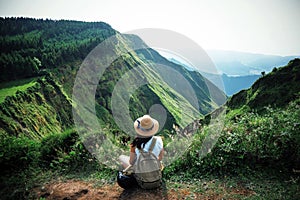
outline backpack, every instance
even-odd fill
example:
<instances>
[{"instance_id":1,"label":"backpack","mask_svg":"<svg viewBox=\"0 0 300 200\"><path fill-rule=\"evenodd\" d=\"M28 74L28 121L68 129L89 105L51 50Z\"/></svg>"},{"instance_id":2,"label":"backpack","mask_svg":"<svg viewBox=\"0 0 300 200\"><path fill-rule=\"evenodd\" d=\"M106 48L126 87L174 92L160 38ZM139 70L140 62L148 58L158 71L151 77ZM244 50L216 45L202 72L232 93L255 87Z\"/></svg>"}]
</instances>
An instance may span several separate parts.
<instances>
[{"instance_id":1,"label":"backpack","mask_svg":"<svg viewBox=\"0 0 300 200\"><path fill-rule=\"evenodd\" d=\"M152 189L157 188L161 186L161 180L162 176L160 162L156 156L152 153L154 147L157 139L154 136L148 152L144 151L143 149L139 149L140 154L139 157L135 163L133 167L134 171L134 176L139 186L144 189Z\"/></svg>"}]
</instances>

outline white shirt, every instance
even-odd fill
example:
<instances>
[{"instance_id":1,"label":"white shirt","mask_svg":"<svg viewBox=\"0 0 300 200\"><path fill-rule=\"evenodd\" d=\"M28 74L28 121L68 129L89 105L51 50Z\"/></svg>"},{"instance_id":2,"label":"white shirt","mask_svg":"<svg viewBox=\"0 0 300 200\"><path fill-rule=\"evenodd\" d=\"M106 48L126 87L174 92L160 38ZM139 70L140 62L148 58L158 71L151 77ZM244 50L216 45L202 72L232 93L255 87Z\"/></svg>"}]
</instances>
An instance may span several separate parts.
<instances>
[{"instance_id":1,"label":"white shirt","mask_svg":"<svg viewBox=\"0 0 300 200\"><path fill-rule=\"evenodd\" d=\"M154 137L156 138L156 142L154 147L152 151L153 154L158 158L158 157L160 153L163 148L163 142L161 137L157 136L153 136L147 143L142 145L142 147L144 150L144 151L148 152L151 144ZM135 151L137 158L136 156L137 160L140 154L138 147L137 149L136 147Z\"/></svg>"}]
</instances>

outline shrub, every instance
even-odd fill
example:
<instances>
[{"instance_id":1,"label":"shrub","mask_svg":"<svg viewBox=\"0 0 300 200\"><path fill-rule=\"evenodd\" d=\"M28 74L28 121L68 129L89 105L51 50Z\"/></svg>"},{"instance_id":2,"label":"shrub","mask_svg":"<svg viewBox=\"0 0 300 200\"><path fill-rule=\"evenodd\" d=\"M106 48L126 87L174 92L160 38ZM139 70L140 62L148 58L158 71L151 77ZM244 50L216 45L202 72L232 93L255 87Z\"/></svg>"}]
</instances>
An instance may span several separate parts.
<instances>
[{"instance_id":1,"label":"shrub","mask_svg":"<svg viewBox=\"0 0 300 200\"><path fill-rule=\"evenodd\" d=\"M53 134L46 137L41 141L41 161L43 162L43 166L47 167L49 166L53 168L64 169L75 169L79 166L85 165L88 162L94 161L90 154L84 147L80 140L79 135L72 129L60 134Z\"/></svg>"},{"instance_id":2,"label":"shrub","mask_svg":"<svg viewBox=\"0 0 300 200\"><path fill-rule=\"evenodd\" d=\"M233 173L238 173L251 168L256 169L257 167L272 168L277 168L288 171L299 168L300 158L300 125L299 121L300 115L299 102L296 101L291 103L285 108L278 108L266 107L263 114L252 111L239 112L235 117L228 115L225 122L225 126L214 148L203 158L199 157L203 139L196 138L196 139L184 156L166 170L166 174L178 171L189 171L196 176L205 173L224 173L228 172ZM209 129L205 128L200 135L207 135Z\"/></svg>"},{"instance_id":3,"label":"shrub","mask_svg":"<svg viewBox=\"0 0 300 200\"><path fill-rule=\"evenodd\" d=\"M24 136L19 137L9 136L8 137L2 138L0 141L0 165L2 169L1 172L16 171L22 170L26 168L30 165L37 165L40 157L40 153L39 150L40 146L39 142L30 139Z\"/></svg>"}]
</instances>

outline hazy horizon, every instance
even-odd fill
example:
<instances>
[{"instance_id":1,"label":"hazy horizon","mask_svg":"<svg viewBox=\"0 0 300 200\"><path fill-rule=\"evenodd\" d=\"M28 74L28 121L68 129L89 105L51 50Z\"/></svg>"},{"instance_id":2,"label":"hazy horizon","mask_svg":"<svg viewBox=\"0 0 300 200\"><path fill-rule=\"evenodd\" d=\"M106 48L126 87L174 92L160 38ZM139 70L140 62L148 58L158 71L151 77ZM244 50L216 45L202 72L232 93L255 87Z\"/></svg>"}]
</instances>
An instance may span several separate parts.
<instances>
[{"instance_id":1,"label":"hazy horizon","mask_svg":"<svg viewBox=\"0 0 300 200\"><path fill-rule=\"evenodd\" d=\"M191 0L175 2L167 0L163 1L154 0L150 2L143 2L136 0L120 1L112 0L108 1L100 0L73 1L69 0L62 1L56 0L24 0L20 1L16 0L0 0L0 17L26 17L58 20L63 19L67 20L88 21L102 21L109 24L118 31L125 32L142 28L158 28L171 30L182 34L193 40L206 50L219 50L234 51L269 55L290 56L296 56L300 55L300 27L297 25L300 18L300 1L294 0L281 1L279 0L267 0L263 1L255 0L247 0L241 1L237 0L219 1Z\"/></svg>"}]
</instances>

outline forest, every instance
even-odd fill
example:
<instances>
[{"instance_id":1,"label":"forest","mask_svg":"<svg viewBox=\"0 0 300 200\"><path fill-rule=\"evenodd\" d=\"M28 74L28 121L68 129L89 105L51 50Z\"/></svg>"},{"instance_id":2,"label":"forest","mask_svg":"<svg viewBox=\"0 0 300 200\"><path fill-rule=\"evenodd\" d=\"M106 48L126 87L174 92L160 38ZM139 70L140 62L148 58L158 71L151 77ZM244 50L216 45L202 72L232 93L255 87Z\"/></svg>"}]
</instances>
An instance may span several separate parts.
<instances>
[{"instance_id":1,"label":"forest","mask_svg":"<svg viewBox=\"0 0 300 200\"><path fill-rule=\"evenodd\" d=\"M6 19L2 18L0 20L0 48L1 54L0 61L1 69L0 82L8 81L37 76L44 71L42 70L57 68L62 68L64 64L84 59L91 50L98 44L106 38L114 34L115 32L109 25L101 22L89 23L70 21L61 21L15 18L10 18Z\"/></svg>"}]
</instances>

